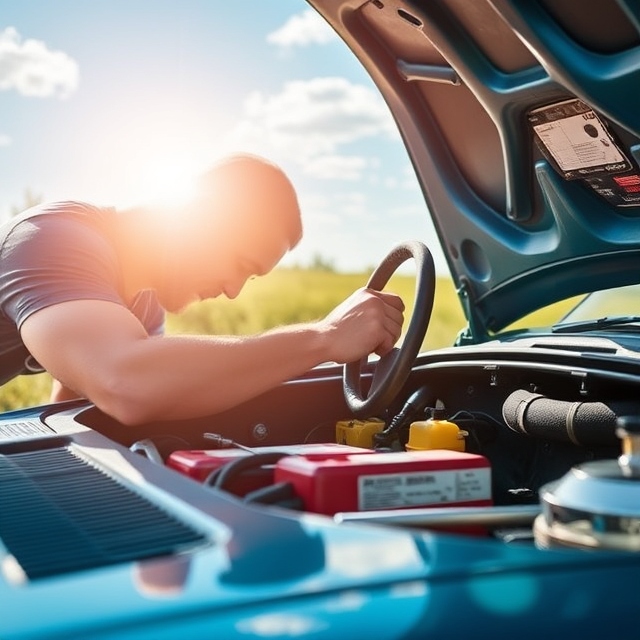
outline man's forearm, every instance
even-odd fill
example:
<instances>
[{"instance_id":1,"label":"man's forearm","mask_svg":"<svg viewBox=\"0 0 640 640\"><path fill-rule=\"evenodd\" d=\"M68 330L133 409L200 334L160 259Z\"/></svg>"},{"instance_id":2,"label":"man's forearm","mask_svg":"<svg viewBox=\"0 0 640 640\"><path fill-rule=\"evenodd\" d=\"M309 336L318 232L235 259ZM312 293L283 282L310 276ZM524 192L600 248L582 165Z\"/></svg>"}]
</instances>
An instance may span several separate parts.
<instances>
[{"instance_id":1,"label":"man's forearm","mask_svg":"<svg viewBox=\"0 0 640 640\"><path fill-rule=\"evenodd\" d=\"M232 336L169 336L144 338L119 358L111 375L113 382L106 384L98 378L89 392L97 406L126 424L135 424L152 421L195 417L220 412L255 396L325 361L328 351L323 330L319 325L310 324L285 327L257 336L238 337Z\"/></svg>"},{"instance_id":2,"label":"man's forearm","mask_svg":"<svg viewBox=\"0 0 640 640\"><path fill-rule=\"evenodd\" d=\"M159 420L192 418L220 412L251 398L323 362L332 361L343 363L357 360L373 352L384 355L400 337L403 315L402 301L391 294L359 289L324 318L314 323L288 326L256 336L241 337L193 336L149 336L142 325L126 308L112 302L89 300L72 301L48 307L28 317L22 325L21 334L29 351L64 387L93 402L102 410L124 424L136 424Z\"/></svg>"}]
</instances>

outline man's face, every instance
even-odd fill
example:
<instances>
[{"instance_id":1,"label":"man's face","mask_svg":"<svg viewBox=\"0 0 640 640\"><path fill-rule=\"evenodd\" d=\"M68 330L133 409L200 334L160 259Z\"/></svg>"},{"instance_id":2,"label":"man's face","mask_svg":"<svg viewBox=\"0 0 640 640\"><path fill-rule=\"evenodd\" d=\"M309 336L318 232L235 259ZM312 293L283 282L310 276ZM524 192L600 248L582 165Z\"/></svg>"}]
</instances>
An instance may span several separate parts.
<instances>
[{"instance_id":1,"label":"man's face","mask_svg":"<svg viewBox=\"0 0 640 640\"><path fill-rule=\"evenodd\" d=\"M167 311L177 313L193 302L223 295L231 299L237 297L247 280L254 276L264 275L272 270L289 249L289 240L284 230L277 228L254 230L246 228L241 229L228 225L209 225L187 239L181 237L169 251L169 259L165 261L163 281L156 286L159 301Z\"/></svg>"}]
</instances>

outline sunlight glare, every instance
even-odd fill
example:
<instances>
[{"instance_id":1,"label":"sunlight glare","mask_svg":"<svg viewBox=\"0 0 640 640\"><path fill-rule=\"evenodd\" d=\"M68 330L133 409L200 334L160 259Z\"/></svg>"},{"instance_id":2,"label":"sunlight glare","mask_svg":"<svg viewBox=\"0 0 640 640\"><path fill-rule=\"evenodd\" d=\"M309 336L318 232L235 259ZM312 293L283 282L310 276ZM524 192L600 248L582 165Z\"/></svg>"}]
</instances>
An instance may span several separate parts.
<instances>
[{"instance_id":1,"label":"sunlight glare","mask_svg":"<svg viewBox=\"0 0 640 640\"><path fill-rule=\"evenodd\" d=\"M148 162L141 172L139 196L142 203L153 205L165 210L173 210L187 203L195 194L198 171L193 163L176 156L161 157Z\"/></svg>"}]
</instances>

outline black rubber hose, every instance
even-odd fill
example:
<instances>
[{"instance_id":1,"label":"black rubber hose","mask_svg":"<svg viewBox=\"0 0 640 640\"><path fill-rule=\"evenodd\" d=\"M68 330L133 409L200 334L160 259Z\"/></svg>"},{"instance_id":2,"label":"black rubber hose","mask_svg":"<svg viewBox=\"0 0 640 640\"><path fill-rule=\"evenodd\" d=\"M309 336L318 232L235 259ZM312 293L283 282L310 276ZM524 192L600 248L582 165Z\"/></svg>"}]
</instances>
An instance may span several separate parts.
<instances>
[{"instance_id":1,"label":"black rubber hose","mask_svg":"<svg viewBox=\"0 0 640 640\"><path fill-rule=\"evenodd\" d=\"M580 446L614 446L618 441L616 434L616 421L621 415L637 414L640 407L631 403L573 402L550 399L542 395L523 390L517 390L508 396L503 405L502 412L503 418L508 427L516 432L544 439L571 442Z\"/></svg>"},{"instance_id":2,"label":"black rubber hose","mask_svg":"<svg viewBox=\"0 0 640 640\"><path fill-rule=\"evenodd\" d=\"M231 484L241 475L255 469L274 464L279 460L288 454L280 452L265 452L250 455L238 458L211 472L205 481L205 484L223 490L230 491Z\"/></svg>"},{"instance_id":3,"label":"black rubber hose","mask_svg":"<svg viewBox=\"0 0 640 640\"><path fill-rule=\"evenodd\" d=\"M419 415L423 413L428 403L436 401L432 398L433 394L427 386L423 386L414 392L406 401L400 412L393 418L388 426L381 432L374 435L374 441L376 449L390 446L394 440L398 438L399 431L405 427L411 422L418 419Z\"/></svg>"}]
</instances>

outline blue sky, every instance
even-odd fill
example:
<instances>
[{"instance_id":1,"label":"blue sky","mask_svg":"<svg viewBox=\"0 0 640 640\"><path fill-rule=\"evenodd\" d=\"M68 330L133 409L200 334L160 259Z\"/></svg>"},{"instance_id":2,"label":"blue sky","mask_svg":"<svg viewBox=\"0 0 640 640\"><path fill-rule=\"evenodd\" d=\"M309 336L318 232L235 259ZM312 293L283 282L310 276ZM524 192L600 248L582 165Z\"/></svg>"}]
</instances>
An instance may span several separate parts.
<instances>
[{"instance_id":1,"label":"blue sky","mask_svg":"<svg viewBox=\"0 0 640 640\"><path fill-rule=\"evenodd\" d=\"M317 254L344 271L360 270L377 263L396 242L419 237L433 249L439 272L445 270L417 183L388 109L353 54L302 0L0 0L0 216L6 217L12 208L23 206L27 190L46 200L73 198L121 207L169 196L186 178L205 170L217 157L232 151L248 151L268 156L284 167L298 189L306 236L285 262L307 264Z\"/></svg>"}]
</instances>

